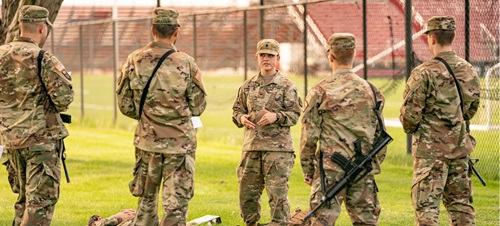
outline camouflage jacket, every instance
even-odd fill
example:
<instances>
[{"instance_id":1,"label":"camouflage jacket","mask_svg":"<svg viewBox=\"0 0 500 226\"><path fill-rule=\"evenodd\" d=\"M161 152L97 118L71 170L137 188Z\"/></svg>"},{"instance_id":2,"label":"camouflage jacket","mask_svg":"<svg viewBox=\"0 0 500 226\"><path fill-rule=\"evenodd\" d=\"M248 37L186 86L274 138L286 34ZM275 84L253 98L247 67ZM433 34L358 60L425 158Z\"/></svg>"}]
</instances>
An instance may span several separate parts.
<instances>
[{"instance_id":1,"label":"camouflage jacket","mask_svg":"<svg viewBox=\"0 0 500 226\"><path fill-rule=\"evenodd\" d=\"M134 136L134 144L137 148L147 151L162 153L185 153L196 148L196 135L191 120L191 116L199 116L204 112L206 105L205 92L200 71L194 59L185 53L181 52L175 52L166 59L153 78L148 91L141 118L139 119L139 105L144 87L162 55L171 49L175 49L175 45L159 42L151 42L146 46L135 51L129 55L118 80L117 92L117 98L120 111L128 117L139 120Z\"/></svg>"},{"instance_id":2,"label":"camouflage jacket","mask_svg":"<svg viewBox=\"0 0 500 226\"><path fill-rule=\"evenodd\" d=\"M233 105L233 115L232 119L238 128L244 127L241 123L241 116L245 114L250 115L250 121L257 125L255 129L249 129L245 128L244 136L243 151L280 151L293 152L293 145L290 127L295 125L299 119L302 102L295 86L292 82L278 71L270 81L266 82L264 78L259 74L245 81L239 89L237 97ZM279 114L280 118L274 123L268 125L262 126L256 124L262 118L264 109Z\"/></svg>"},{"instance_id":3,"label":"camouflage jacket","mask_svg":"<svg viewBox=\"0 0 500 226\"><path fill-rule=\"evenodd\" d=\"M10 43L0 47L0 131L4 146L13 149L23 148L60 139L68 136L68 132L63 124L58 112L66 111L73 98L72 82L69 74L63 65L53 54L47 52L43 55L41 76L48 93L44 90L38 76L37 58L40 50L39 45L29 38L17 37ZM49 101L49 96L54 104L56 111Z\"/></svg>"},{"instance_id":4,"label":"camouflage jacket","mask_svg":"<svg viewBox=\"0 0 500 226\"><path fill-rule=\"evenodd\" d=\"M378 134L378 122L375 110L375 104L372 90L367 82L355 74L349 69L339 69L330 76L322 80L312 87L307 96L302 115L302 125L300 151L300 156L304 177L312 178L318 161L320 152L323 152L323 166L325 170L331 170L337 172L343 172L343 169L332 161L330 159L334 152L339 152L345 157L349 159L355 154L354 146L353 142L360 139L363 153L369 153L372 149L372 144L375 138ZM373 169L372 174L380 173L380 165L384 158L386 153L386 148L384 148L373 162ZM381 101L380 112L381 118L385 100L383 95L375 88L377 97L377 101Z\"/></svg>"},{"instance_id":5,"label":"camouflage jacket","mask_svg":"<svg viewBox=\"0 0 500 226\"><path fill-rule=\"evenodd\" d=\"M460 100L455 82L451 75L440 61L432 59L416 67L412 72L403 95L403 104L400 110L400 120L406 133L413 134L412 151L414 156L420 158L441 158L452 159L464 157L473 152L473 142L467 134L465 121L460 106ZM460 84L462 92L465 116L470 119L474 116L479 106L480 90L480 81L473 66L452 52L442 52L437 55L447 61Z\"/></svg>"}]
</instances>

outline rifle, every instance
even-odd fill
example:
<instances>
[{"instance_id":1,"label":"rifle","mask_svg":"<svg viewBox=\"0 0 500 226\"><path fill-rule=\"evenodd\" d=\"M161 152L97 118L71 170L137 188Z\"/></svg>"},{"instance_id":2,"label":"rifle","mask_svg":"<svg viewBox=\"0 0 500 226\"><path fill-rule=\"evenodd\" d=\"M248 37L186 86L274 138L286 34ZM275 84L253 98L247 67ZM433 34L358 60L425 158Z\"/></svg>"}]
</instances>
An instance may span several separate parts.
<instances>
[{"instance_id":1,"label":"rifle","mask_svg":"<svg viewBox=\"0 0 500 226\"><path fill-rule=\"evenodd\" d=\"M387 144L393 140L391 136L387 134L385 130L382 130L380 135L375 141L373 146L373 150L367 154L362 154L361 147L361 142L358 138L354 143L356 153L354 157L355 160L352 162L338 152L334 153L331 158L334 162L338 164L343 168L345 172L345 176L338 182L327 191L321 199L321 202L304 218L304 222L309 218L324 204L330 201L334 197L343 189L353 182L357 182L369 173L372 169L372 158L380 152ZM364 171L364 172L361 176L357 176L359 175Z\"/></svg>"},{"instance_id":2,"label":"rifle","mask_svg":"<svg viewBox=\"0 0 500 226\"><path fill-rule=\"evenodd\" d=\"M47 95L47 97L51 105L57 114L58 113L59 113L51 99L43 82L41 75L42 65L41 65L43 57L43 56L45 52L44 50L40 50L37 58L38 74L39 79L41 83L41 86ZM70 181L65 161L66 159L65 149L64 142L65 141L61 140L60 149L58 152L58 154L61 159L63 166L66 178L67 183L71 182ZM64 123L71 123L71 115L65 114L60 113L59 115Z\"/></svg>"},{"instance_id":3,"label":"rifle","mask_svg":"<svg viewBox=\"0 0 500 226\"><path fill-rule=\"evenodd\" d=\"M66 159L66 155L65 151L66 151L65 147L64 142L63 140L60 140L60 145L58 152L58 154L61 159L61 160L63 167L67 183L70 183L69 173L68 172L65 161Z\"/></svg>"},{"instance_id":4,"label":"rifle","mask_svg":"<svg viewBox=\"0 0 500 226\"><path fill-rule=\"evenodd\" d=\"M478 178L484 187L485 185L486 187L486 183L479 173L476 169L473 162L472 163L472 159L468 156L468 159L469 167Z\"/></svg>"}]
</instances>

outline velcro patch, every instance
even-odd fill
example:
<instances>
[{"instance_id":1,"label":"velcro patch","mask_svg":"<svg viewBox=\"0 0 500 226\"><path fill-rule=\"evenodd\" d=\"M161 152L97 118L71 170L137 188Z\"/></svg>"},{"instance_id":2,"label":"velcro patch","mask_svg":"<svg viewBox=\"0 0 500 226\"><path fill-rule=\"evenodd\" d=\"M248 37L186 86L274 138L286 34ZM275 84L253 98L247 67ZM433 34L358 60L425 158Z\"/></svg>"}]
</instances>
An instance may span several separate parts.
<instances>
[{"instance_id":1,"label":"velcro patch","mask_svg":"<svg viewBox=\"0 0 500 226\"><path fill-rule=\"evenodd\" d=\"M202 77L201 70L199 69L197 69L197 71L194 77L199 83L202 83Z\"/></svg>"},{"instance_id":2,"label":"velcro patch","mask_svg":"<svg viewBox=\"0 0 500 226\"><path fill-rule=\"evenodd\" d=\"M60 63L54 68L56 69L60 72L62 72L65 68L62 63Z\"/></svg>"}]
</instances>

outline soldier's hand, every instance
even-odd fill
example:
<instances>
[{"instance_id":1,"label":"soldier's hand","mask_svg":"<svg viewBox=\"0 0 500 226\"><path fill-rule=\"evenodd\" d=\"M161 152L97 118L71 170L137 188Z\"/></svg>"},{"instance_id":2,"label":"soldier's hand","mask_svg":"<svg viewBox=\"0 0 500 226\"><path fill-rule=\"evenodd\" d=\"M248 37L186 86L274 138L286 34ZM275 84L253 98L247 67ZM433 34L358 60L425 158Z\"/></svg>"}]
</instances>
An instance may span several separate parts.
<instances>
[{"instance_id":1,"label":"soldier's hand","mask_svg":"<svg viewBox=\"0 0 500 226\"><path fill-rule=\"evenodd\" d=\"M306 177L305 179L304 177L304 182L310 186L312 186L313 179L308 177Z\"/></svg>"},{"instance_id":2,"label":"soldier's hand","mask_svg":"<svg viewBox=\"0 0 500 226\"><path fill-rule=\"evenodd\" d=\"M255 124L250 121L249 118L250 116L245 114L241 116L240 120L243 126L244 126L249 129L255 129Z\"/></svg>"},{"instance_id":3,"label":"soldier's hand","mask_svg":"<svg viewBox=\"0 0 500 226\"><path fill-rule=\"evenodd\" d=\"M277 119L277 113L271 112L266 109L264 109L265 114L262 117L257 124L260 126L264 126L265 125L274 123Z\"/></svg>"}]
</instances>

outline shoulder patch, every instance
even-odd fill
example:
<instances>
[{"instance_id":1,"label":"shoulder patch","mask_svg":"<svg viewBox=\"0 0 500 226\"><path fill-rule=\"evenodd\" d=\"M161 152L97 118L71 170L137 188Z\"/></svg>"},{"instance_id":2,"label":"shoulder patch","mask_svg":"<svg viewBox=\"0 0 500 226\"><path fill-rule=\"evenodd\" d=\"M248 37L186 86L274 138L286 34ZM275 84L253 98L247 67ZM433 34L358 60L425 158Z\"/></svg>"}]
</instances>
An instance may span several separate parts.
<instances>
[{"instance_id":1,"label":"shoulder patch","mask_svg":"<svg viewBox=\"0 0 500 226\"><path fill-rule=\"evenodd\" d=\"M65 76L65 78L66 78L71 81L71 77L69 72L67 71L62 63L58 62L56 66L55 65L55 69Z\"/></svg>"},{"instance_id":2,"label":"shoulder patch","mask_svg":"<svg viewBox=\"0 0 500 226\"><path fill-rule=\"evenodd\" d=\"M60 72L62 72L65 68L62 63L60 63L56 65L55 68L56 69Z\"/></svg>"},{"instance_id":3,"label":"shoulder patch","mask_svg":"<svg viewBox=\"0 0 500 226\"><path fill-rule=\"evenodd\" d=\"M200 69L198 68L194 77L199 83L202 83L202 74Z\"/></svg>"},{"instance_id":4,"label":"shoulder patch","mask_svg":"<svg viewBox=\"0 0 500 226\"><path fill-rule=\"evenodd\" d=\"M67 79L71 81L71 77L69 72L65 69L64 68L62 72L61 72Z\"/></svg>"}]
</instances>

